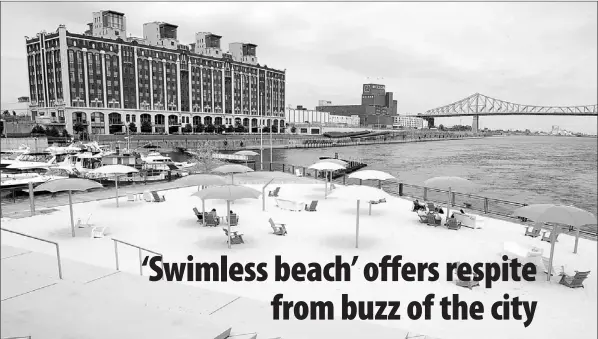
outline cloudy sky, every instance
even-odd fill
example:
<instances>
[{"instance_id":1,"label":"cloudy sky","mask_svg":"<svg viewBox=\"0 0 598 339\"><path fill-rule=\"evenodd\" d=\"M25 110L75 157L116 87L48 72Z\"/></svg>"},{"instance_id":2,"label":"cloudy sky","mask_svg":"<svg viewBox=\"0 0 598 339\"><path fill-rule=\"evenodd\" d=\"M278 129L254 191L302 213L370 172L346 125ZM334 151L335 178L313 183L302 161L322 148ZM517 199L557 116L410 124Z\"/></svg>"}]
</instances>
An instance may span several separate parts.
<instances>
[{"instance_id":1,"label":"cloudy sky","mask_svg":"<svg viewBox=\"0 0 598 339\"><path fill-rule=\"evenodd\" d=\"M1 3L1 102L14 102L18 96L28 95L24 36L33 36L41 30L54 31L62 23L72 32L83 32L92 18L92 11L111 9L126 13L128 35L142 36L142 24L151 21L163 21L178 25L179 42L192 43L196 31L208 31L221 35L223 50L232 42L243 41L256 43L259 62L275 68L287 69L287 104L313 108L321 98L330 100L335 104L360 104L361 84L366 82L383 83L398 101L400 114L416 113L457 101L476 92L515 103L539 105L588 105L597 103L597 3L287 3L15 3ZM596 133L596 117L481 117L481 127L546 130L553 125L576 131ZM470 117L442 119L446 125L471 123Z\"/></svg>"}]
</instances>

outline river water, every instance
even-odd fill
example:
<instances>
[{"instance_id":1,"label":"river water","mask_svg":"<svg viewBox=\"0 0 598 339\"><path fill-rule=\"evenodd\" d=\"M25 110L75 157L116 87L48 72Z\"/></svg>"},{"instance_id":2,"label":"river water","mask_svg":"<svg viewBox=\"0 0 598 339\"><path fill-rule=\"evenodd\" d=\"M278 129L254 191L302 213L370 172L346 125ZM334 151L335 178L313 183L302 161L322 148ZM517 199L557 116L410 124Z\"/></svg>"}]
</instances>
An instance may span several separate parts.
<instances>
[{"instance_id":1,"label":"river water","mask_svg":"<svg viewBox=\"0 0 598 339\"><path fill-rule=\"evenodd\" d=\"M466 178L480 184L482 190L476 195L524 203L551 203L573 205L597 214L597 157L598 139L577 137L510 136L475 139L393 144L384 144L312 149L273 149L274 162L307 166L318 160L320 156L333 156L337 152L340 159L359 158L368 164L367 169L382 170L396 176L400 182L421 185L424 180L437 176L457 176ZM265 139L264 162L270 162L270 152Z\"/></svg>"}]
</instances>

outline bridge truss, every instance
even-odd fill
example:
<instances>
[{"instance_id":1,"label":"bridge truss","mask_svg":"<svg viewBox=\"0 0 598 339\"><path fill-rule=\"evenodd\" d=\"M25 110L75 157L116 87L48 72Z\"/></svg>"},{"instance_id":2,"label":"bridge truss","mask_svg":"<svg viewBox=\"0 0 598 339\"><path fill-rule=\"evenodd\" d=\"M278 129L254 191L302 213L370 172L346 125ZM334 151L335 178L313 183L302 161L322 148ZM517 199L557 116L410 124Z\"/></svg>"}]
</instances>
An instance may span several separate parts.
<instances>
[{"instance_id":1,"label":"bridge truss","mask_svg":"<svg viewBox=\"0 0 598 339\"><path fill-rule=\"evenodd\" d=\"M419 113L418 116L423 117L441 117L464 116L489 115L548 115L571 116L598 116L597 105L575 106L540 106L516 104L502 100L489 97L482 94L477 93L452 104L429 110L424 113Z\"/></svg>"}]
</instances>

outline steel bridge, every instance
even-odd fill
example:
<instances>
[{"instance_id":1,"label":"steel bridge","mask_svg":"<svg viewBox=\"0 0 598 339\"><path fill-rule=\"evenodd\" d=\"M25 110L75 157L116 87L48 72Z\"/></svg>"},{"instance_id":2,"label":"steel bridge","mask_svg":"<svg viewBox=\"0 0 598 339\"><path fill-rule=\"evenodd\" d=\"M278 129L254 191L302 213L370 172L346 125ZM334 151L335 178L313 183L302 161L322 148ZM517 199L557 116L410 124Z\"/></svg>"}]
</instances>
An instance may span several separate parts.
<instances>
[{"instance_id":1,"label":"steel bridge","mask_svg":"<svg viewBox=\"0 0 598 339\"><path fill-rule=\"evenodd\" d=\"M477 133L479 122L479 116L484 115L488 116L493 115L526 115L559 116L598 116L597 105L573 106L547 106L525 105L513 103L498 99L493 98L482 94L477 93L454 103L426 111L416 115L427 120L429 125L433 126L434 118L439 117L473 116L472 130Z\"/></svg>"}]
</instances>

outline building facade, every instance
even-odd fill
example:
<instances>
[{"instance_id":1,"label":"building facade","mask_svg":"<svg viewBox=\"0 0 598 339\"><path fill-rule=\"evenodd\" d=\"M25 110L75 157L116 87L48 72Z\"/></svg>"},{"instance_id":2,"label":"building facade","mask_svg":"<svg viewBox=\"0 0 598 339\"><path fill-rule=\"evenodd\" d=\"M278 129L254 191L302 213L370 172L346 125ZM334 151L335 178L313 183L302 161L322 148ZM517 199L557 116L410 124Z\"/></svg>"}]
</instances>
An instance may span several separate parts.
<instances>
[{"instance_id":1,"label":"building facade","mask_svg":"<svg viewBox=\"0 0 598 339\"><path fill-rule=\"evenodd\" d=\"M94 14L86 34L70 33L63 24L53 33L42 32L26 41L32 117L42 115L51 117L51 124L70 133L84 131L90 134L107 134L124 132L130 123L135 123L137 132L152 133L177 133L187 124L194 126L203 125L244 126L250 133L259 131L259 126L277 126L280 133L285 128L285 72L259 65L255 56L255 44L234 45L235 55L220 51L220 36L209 33L196 33L196 42L190 45L179 44L175 25L159 22L144 24L144 38L126 37L126 22L124 14L112 11L101 11Z\"/></svg>"},{"instance_id":2,"label":"building facade","mask_svg":"<svg viewBox=\"0 0 598 339\"><path fill-rule=\"evenodd\" d=\"M300 106L296 109L290 108L286 108L285 113L285 120L289 125L310 124L321 124L322 126L333 125L342 125L348 127L355 127L359 126L359 116L355 115L348 116L340 115L334 115L329 112L305 109Z\"/></svg>"},{"instance_id":3,"label":"building facade","mask_svg":"<svg viewBox=\"0 0 598 339\"><path fill-rule=\"evenodd\" d=\"M347 116L356 115L360 117L360 126L367 126L388 127L392 126L394 119L397 113L397 100L394 100L392 92L386 92L384 85L378 84L364 84L362 90L361 105L332 105L329 101L324 105L320 105L316 107L316 111L327 111L333 114ZM324 102L321 99L320 103Z\"/></svg>"},{"instance_id":4,"label":"building facade","mask_svg":"<svg viewBox=\"0 0 598 339\"><path fill-rule=\"evenodd\" d=\"M398 115L394 117L394 122L393 126L403 128L421 129L425 128L426 124L425 120L421 118L405 116Z\"/></svg>"}]
</instances>

